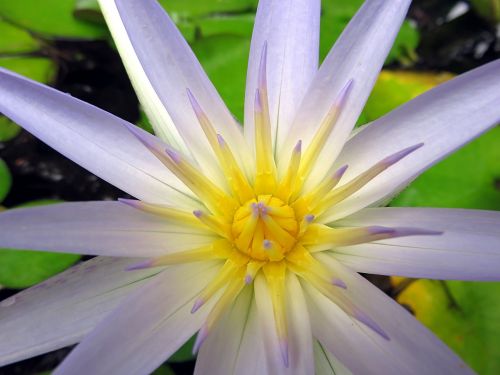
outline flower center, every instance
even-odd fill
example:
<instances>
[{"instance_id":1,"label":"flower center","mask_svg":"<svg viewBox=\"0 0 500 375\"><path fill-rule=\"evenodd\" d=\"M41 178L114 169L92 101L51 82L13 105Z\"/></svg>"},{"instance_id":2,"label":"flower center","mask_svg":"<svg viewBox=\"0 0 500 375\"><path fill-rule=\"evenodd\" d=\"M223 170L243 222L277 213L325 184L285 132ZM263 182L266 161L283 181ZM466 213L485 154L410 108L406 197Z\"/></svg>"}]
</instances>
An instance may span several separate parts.
<instances>
[{"instance_id":1,"label":"flower center","mask_svg":"<svg viewBox=\"0 0 500 375\"><path fill-rule=\"evenodd\" d=\"M237 250L250 257L256 260L265 261L281 261L289 251L293 248L297 241L297 237L299 233L299 223L297 222L294 210L280 199L271 195L258 195L256 199L249 200L236 211L234 217L231 229L234 245Z\"/></svg>"}]
</instances>

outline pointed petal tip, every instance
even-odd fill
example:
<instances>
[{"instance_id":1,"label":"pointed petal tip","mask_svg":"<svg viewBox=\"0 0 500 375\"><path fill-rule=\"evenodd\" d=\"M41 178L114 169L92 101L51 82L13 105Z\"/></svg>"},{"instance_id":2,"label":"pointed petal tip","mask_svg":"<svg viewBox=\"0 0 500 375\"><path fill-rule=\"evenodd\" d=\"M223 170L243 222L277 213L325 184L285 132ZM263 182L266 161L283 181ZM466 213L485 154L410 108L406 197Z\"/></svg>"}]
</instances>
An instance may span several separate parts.
<instances>
[{"instance_id":1,"label":"pointed petal tip","mask_svg":"<svg viewBox=\"0 0 500 375\"><path fill-rule=\"evenodd\" d=\"M209 331L205 324L200 329L197 335L194 345L193 344L192 354L195 355L197 354L201 346L204 342L208 336Z\"/></svg>"}]
</instances>

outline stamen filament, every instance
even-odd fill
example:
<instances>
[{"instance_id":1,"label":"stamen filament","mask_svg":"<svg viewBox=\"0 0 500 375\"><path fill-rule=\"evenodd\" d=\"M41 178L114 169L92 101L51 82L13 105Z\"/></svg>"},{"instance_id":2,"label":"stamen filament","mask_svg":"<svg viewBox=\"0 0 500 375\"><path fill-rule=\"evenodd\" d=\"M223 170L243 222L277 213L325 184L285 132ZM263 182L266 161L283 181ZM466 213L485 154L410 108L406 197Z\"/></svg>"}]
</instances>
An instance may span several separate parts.
<instances>
[{"instance_id":1,"label":"stamen filament","mask_svg":"<svg viewBox=\"0 0 500 375\"><path fill-rule=\"evenodd\" d=\"M193 349L193 353L197 353L199 349L208 336L209 332L213 329L213 327L236 298L244 287L243 277L236 277L228 284L225 290L212 309L197 336Z\"/></svg>"},{"instance_id":2,"label":"stamen filament","mask_svg":"<svg viewBox=\"0 0 500 375\"><path fill-rule=\"evenodd\" d=\"M241 272L242 274L240 278L242 285L243 283L244 271L249 260L249 258L237 252L233 251L230 257L226 261L217 274L210 282L200 294L193 305L192 313L196 312L204 303L212 297L215 293L234 279L236 279L236 273Z\"/></svg>"},{"instance_id":3,"label":"stamen filament","mask_svg":"<svg viewBox=\"0 0 500 375\"><path fill-rule=\"evenodd\" d=\"M301 239L301 243L307 246L311 253L332 249L333 247L348 246L385 239L408 236L419 235L437 235L442 234L442 232L418 228L372 226L348 228L334 228L321 224L313 224Z\"/></svg>"},{"instance_id":4,"label":"stamen filament","mask_svg":"<svg viewBox=\"0 0 500 375\"><path fill-rule=\"evenodd\" d=\"M290 159L286 174L279 185L274 195L279 198L288 203L290 197L294 188L301 161L301 144L303 143L299 140L297 144L294 148Z\"/></svg>"},{"instance_id":5,"label":"stamen filament","mask_svg":"<svg viewBox=\"0 0 500 375\"><path fill-rule=\"evenodd\" d=\"M164 205L146 203L142 201L138 200L134 200L128 199L118 198L118 201L125 204L143 211L157 215L161 216L166 219L173 222L183 225L187 225L193 227L199 228L203 228L203 226L191 213L168 206Z\"/></svg>"},{"instance_id":6,"label":"stamen filament","mask_svg":"<svg viewBox=\"0 0 500 375\"><path fill-rule=\"evenodd\" d=\"M302 159L298 174L297 181L294 191L294 195L298 194L302 188L305 180L309 175L312 170L314 164L331 134L344 106L353 83L353 80L349 80L342 89L323 120L318 130L315 134L305 152Z\"/></svg>"},{"instance_id":7,"label":"stamen filament","mask_svg":"<svg viewBox=\"0 0 500 375\"><path fill-rule=\"evenodd\" d=\"M233 251L232 244L226 240L215 240L212 244L205 246L180 252L171 253L136 264L128 267L127 270L135 270L147 268L164 266L176 264L187 263L213 259L226 259L231 256Z\"/></svg>"},{"instance_id":8,"label":"stamen filament","mask_svg":"<svg viewBox=\"0 0 500 375\"><path fill-rule=\"evenodd\" d=\"M204 224L211 229L216 233L229 240L233 239L232 238L231 233L231 224L223 222L217 217L213 215L207 214L200 210L193 211L194 216L198 219Z\"/></svg>"},{"instance_id":9,"label":"stamen filament","mask_svg":"<svg viewBox=\"0 0 500 375\"><path fill-rule=\"evenodd\" d=\"M418 149L423 146L423 142L407 148L406 148L387 157L376 164L346 184L331 192L314 208L314 212L319 215L336 204L337 204L358 191L370 181L391 166Z\"/></svg>"},{"instance_id":10,"label":"stamen filament","mask_svg":"<svg viewBox=\"0 0 500 375\"><path fill-rule=\"evenodd\" d=\"M285 280L287 268L285 262L270 262L263 266L263 272L268 285L272 301L276 330L279 342L282 357L285 367L288 367L289 363L288 356L288 331L285 304Z\"/></svg>"}]
</instances>

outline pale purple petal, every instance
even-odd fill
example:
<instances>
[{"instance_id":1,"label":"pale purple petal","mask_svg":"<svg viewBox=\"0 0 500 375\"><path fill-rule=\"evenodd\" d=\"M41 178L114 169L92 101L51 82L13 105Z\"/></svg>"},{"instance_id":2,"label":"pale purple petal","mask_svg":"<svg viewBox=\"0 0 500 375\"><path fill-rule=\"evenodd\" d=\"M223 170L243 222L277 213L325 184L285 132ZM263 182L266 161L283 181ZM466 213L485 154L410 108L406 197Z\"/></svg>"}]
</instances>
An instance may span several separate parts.
<instances>
[{"instance_id":1,"label":"pale purple petal","mask_svg":"<svg viewBox=\"0 0 500 375\"><path fill-rule=\"evenodd\" d=\"M175 138L175 145L180 146L181 151L190 152L204 171L214 178L223 179L221 172L217 167L216 159L201 128L188 98L187 89L192 93L216 129L232 146L240 161L247 163L248 159L246 152L248 148L244 139L242 130L228 110L187 43L162 7L154 0L116 0L99 2L107 20L132 79L146 108L152 103L154 107L147 112L152 113L158 110L158 99L161 103L168 121L156 121L156 128L163 128L163 133L171 133L174 137L167 137L168 142ZM147 91L157 99L150 103ZM146 89L142 90L140 85L147 85Z\"/></svg>"},{"instance_id":2,"label":"pale purple petal","mask_svg":"<svg viewBox=\"0 0 500 375\"><path fill-rule=\"evenodd\" d=\"M320 343L348 368L353 374L405 374L409 375L434 374L446 375L473 374L472 370L444 344L402 307L358 274L343 266L332 257L323 254L316 257L347 283L346 293L352 302L369 315L388 334L388 341L363 324L351 318L332 302L307 283L303 283L309 303L313 333Z\"/></svg>"},{"instance_id":3,"label":"pale purple petal","mask_svg":"<svg viewBox=\"0 0 500 375\"><path fill-rule=\"evenodd\" d=\"M131 134L127 127L132 125L98 108L63 93L0 68L0 112L10 118L47 144L86 169L137 198L153 202L174 203L191 208L194 204L191 193L166 167Z\"/></svg>"},{"instance_id":4,"label":"pale purple petal","mask_svg":"<svg viewBox=\"0 0 500 375\"><path fill-rule=\"evenodd\" d=\"M246 287L230 307L228 312L217 323L215 328L209 333L208 337L201 347L197 357L195 371L195 375L203 374L208 375L212 374L216 375L221 374L239 374L234 371L239 354L241 345L249 317L253 295L253 289L250 287Z\"/></svg>"},{"instance_id":5,"label":"pale purple petal","mask_svg":"<svg viewBox=\"0 0 500 375\"><path fill-rule=\"evenodd\" d=\"M248 317L234 368L233 375L244 375L265 374L267 366L264 352L262 336L261 336L255 299L253 299L249 310Z\"/></svg>"},{"instance_id":6,"label":"pale purple petal","mask_svg":"<svg viewBox=\"0 0 500 375\"><path fill-rule=\"evenodd\" d=\"M334 249L331 253L338 260L359 272L388 275L396 275L419 278L474 280L500 280L500 212L458 209L408 208L374 208L363 210L336 223L336 225L363 226L372 224L387 225L411 226L416 228L441 231L443 235L419 236L411 236L377 241L372 243Z\"/></svg>"},{"instance_id":7,"label":"pale purple petal","mask_svg":"<svg viewBox=\"0 0 500 375\"><path fill-rule=\"evenodd\" d=\"M286 283L286 295L287 307L286 305L288 332L288 339L286 342L288 349L288 368L286 366L281 352L284 338L279 338L276 332L275 322L273 314L273 308L269 291L267 284L263 275L259 274L256 278L254 283L255 289L255 296L257 307L257 314L263 339L263 345L267 361L267 371L271 374L307 374L314 373L314 367L312 347L312 337L308 314L304 294L295 274L288 273Z\"/></svg>"},{"instance_id":8,"label":"pale purple petal","mask_svg":"<svg viewBox=\"0 0 500 375\"><path fill-rule=\"evenodd\" d=\"M286 166L291 151L298 139L302 139L304 151L316 131L339 95L347 84L352 80L352 86L339 118L323 150L318 157L318 161L310 176L308 184L315 184L322 178L348 138L368 97L406 14L410 0L367 0L350 22L322 64L311 85L305 94L304 100L298 109L296 117L290 130L288 138L278 150L279 154L284 156L280 160L281 169Z\"/></svg>"},{"instance_id":9,"label":"pale purple petal","mask_svg":"<svg viewBox=\"0 0 500 375\"><path fill-rule=\"evenodd\" d=\"M317 375L353 375L345 366L327 350L316 340L314 340L315 373Z\"/></svg>"},{"instance_id":10,"label":"pale purple petal","mask_svg":"<svg viewBox=\"0 0 500 375\"><path fill-rule=\"evenodd\" d=\"M261 56L264 46L267 45L267 82L273 141L282 143L287 134L306 89L311 82L318 68L320 8L321 2L317 0L281 1L267 0L261 0L258 7L251 44L247 75L245 106L245 135L253 144L254 134L254 103L255 93L258 86L258 75Z\"/></svg>"},{"instance_id":11,"label":"pale purple petal","mask_svg":"<svg viewBox=\"0 0 500 375\"><path fill-rule=\"evenodd\" d=\"M126 267L136 263L138 259L98 257L79 264L48 280L0 302L0 329L3 338L0 342L0 366L18 361L73 344L81 340L102 318L119 304L123 298L158 271L153 269L130 272L125 271Z\"/></svg>"},{"instance_id":12,"label":"pale purple petal","mask_svg":"<svg viewBox=\"0 0 500 375\"><path fill-rule=\"evenodd\" d=\"M171 267L154 277L147 283L126 298L117 309L101 321L97 326L70 354L56 370L53 375L69 374L74 375L107 375L111 374L132 375L149 374L171 355L198 330L210 310L211 302L204 306L195 314L189 313L195 296L217 272L218 267L212 261Z\"/></svg>"},{"instance_id":13,"label":"pale purple petal","mask_svg":"<svg viewBox=\"0 0 500 375\"><path fill-rule=\"evenodd\" d=\"M370 124L365 127L349 141L336 162L340 166L346 164L350 165L343 179L347 182L377 161L403 148L423 142L422 147L375 178L358 192L338 205L326 216L331 220L340 218L370 205L375 205L391 197L422 172L449 154L496 124L500 122L500 59L460 76L427 92Z\"/></svg>"},{"instance_id":14,"label":"pale purple petal","mask_svg":"<svg viewBox=\"0 0 500 375\"><path fill-rule=\"evenodd\" d=\"M8 210L0 213L0 248L30 249L98 255L138 257L152 257L175 251L180 251L206 245L215 240L211 232L192 228L167 221L165 218L136 209L119 202L77 202Z\"/></svg>"}]
</instances>

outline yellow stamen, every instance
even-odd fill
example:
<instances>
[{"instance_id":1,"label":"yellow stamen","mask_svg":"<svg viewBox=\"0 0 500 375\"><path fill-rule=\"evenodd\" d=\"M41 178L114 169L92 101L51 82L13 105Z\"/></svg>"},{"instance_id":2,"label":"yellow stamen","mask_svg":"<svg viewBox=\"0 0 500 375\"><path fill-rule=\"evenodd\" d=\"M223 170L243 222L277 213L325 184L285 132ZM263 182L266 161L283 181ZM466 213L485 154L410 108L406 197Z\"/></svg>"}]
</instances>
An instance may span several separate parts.
<instances>
[{"instance_id":1,"label":"yellow stamen","mask_svg":"<svg viewBox=\"0 0 500 375\"><path fill-rule=\"evenodd\" d=\"M124 199L119 198L118 200L123 203L146 212L161 216L168 221L173 222L177 224L183 225L187 225L191 227L201 228L205 227L193 216L191 212L188 212L174 208L169 206L157 204L152 204L141 201L136 200Z\"/></svg>"},{"instance_id":2,"label":"yellow stamen","mask_svg":"<svg viewBox=\"0 0 500 375\"><path fill-rule=\"evenodd\" d=\"M225 238L230 240L232 239L231 230L231 224L224 222L216 216L205 213L200 210L193 211L194 216L211 229L216 233Z\"/></svg>"},{"instance_id":3,"label":"yellow stamen","mask_svg":"<svg viewBox=\"0 0 500 375\"><path fill-rule=\"evenodd\" d=\"M286 173L284 177L278 187L276 191L275 196L279 198L288 203L290 197L294 188L301 160L301 141L299 141L293 150Z\"/></svg>"},{"instance_id":4,"label":"yellow stamen","mask_svg":"<svg viewBox=\"0 0 500 375\"><path fill-rule=\"evenodd\" d=\"M226 259L231 256L233 250L231 242L224 240L217 240L209 245L180 252L168 254L140 263L130 266L127 270L132 270L171 265L176 264L187 263L213 259Z\"/></svg>"},{"instance_id":5,"label":"yellow stamen","mask_svg":"<svg viewBox=\"0 0 500 375\"><path fill-rule=\"evenodd\" d=\"M270 262L263 266L263 272L269 288L272 302L276 329L285 366L288 366L288 350L287 346L288 338L288 331L285 304L285 280L287 268L285 262Z\"/></svg>"},{"instance_id":6,"label":"yellow stamen","mask_svg":"<svg viewBox=\"0 0 500 375\"><path fill-rule=\"evenodd\" d=\"M313 210L314 213L318 215L347 198L359 190L370 181L388 168L419 148L424 145L421 143L402 150L389 156L381 161L377 163L354 179L329 193L326 197L319 202Z\"/></svg>"}]
</instances>

